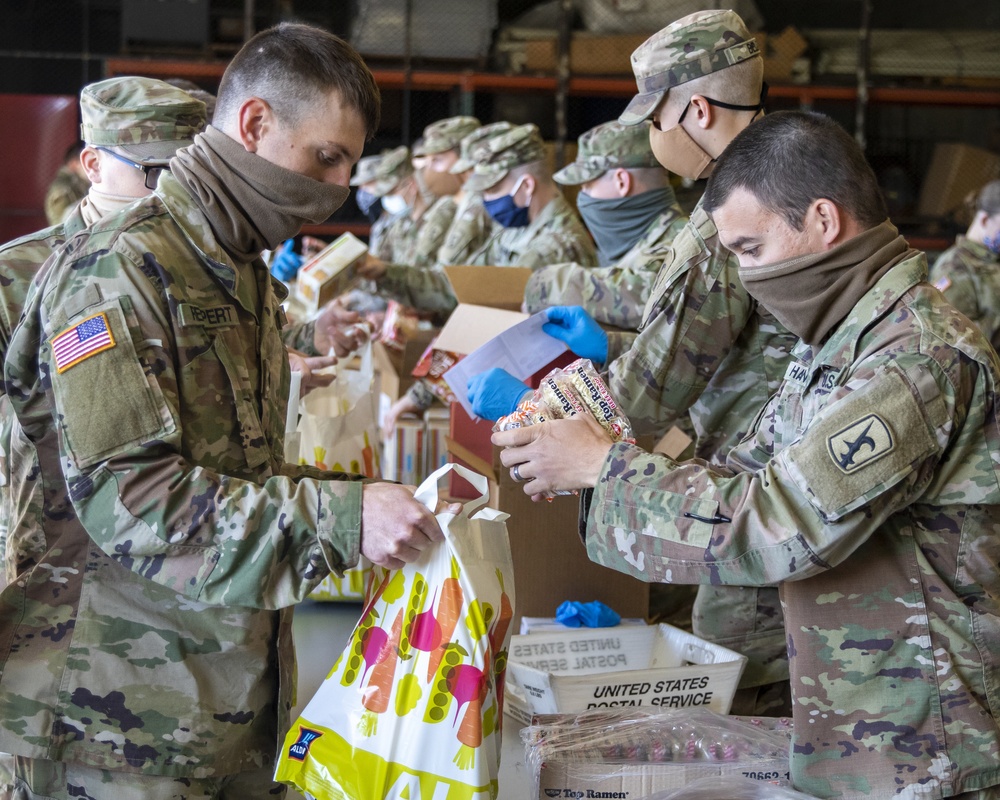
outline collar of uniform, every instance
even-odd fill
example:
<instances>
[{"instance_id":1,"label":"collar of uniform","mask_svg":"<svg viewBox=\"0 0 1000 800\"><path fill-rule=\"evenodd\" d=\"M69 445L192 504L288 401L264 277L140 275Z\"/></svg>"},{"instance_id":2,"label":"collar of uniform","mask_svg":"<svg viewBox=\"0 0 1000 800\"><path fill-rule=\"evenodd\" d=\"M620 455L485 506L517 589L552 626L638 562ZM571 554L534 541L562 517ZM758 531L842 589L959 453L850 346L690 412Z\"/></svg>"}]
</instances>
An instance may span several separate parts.
<instances>
[{"instance_id":1,"label":"collar of uniform","mask_svg":"<svg viewBox=\"0 0 1000 800\"><path fill-rule=\"evenodd\" d=\"M961 250L965 251L976 259L982 261L989 263L1000 263L1000 254L995 253L988 248L983 244L970 239L964 235L959 235L956 239L956 246Z\"/></svg>"},{"instance_id":2,"label":"collar of uniform","mask_svg":"<svg viewBox=\"0 0 1000 800\"><path fill-rule=\"evenodd\" d=\"M887 314L904 294L919 283L927 280L928 270L925 253L912 250L909 256L891 268L872 289L865 294L822 346L814 359L816 364L842 369L854 361L859 340L870 328Z\"/></svg>"},{"instance_id":3,"label":"collar of uniform","mask_svg":"<svg viewBox=\"0 0 1000 800\"><path fill-rule=\"evenodd\" d=\"M181 185L167 170L160 175L155 194L160 198L171 217L194 249L202 255L206 266L224 289L248 312L256 317L257 309L241 284L240 273L231 257L216 239L205 215ZM251 265L253 269L267 269L258 260ZM255 295L257 287L251 287Z\"/></svg>"},{"instance_id":4,"label":"collar of uniform","mask_svg":"<svg viewBox=\"0 0 1000 800\"><path fill-rule=\"evenodd\" d=\"M649 226L642 240L658 240L670 227L677 219L683 216L683 211L679 205L675 203L666 208Z\"/></svg>"}]
</instances>

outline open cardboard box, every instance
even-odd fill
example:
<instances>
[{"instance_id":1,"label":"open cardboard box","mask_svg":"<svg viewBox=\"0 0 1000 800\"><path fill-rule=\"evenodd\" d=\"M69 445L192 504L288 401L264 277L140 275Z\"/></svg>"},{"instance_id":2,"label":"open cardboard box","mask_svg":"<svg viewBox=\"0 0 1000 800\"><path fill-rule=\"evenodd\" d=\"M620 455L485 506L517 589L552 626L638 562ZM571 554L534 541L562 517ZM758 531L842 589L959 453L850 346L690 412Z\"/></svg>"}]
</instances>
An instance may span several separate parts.
<instances>
[{"instance_id":1,"label":"open cardboard box","mask_svg":"<svg viewBox=\"0 0 1000 800\"><path fill-rule=\"evenodd\" d=\"M452 403L448 447L450 460L467 466L490 479L490 506L511 515L508 523L518 598L512 623L516 630L522 616L553 616L559 604L566 600L585 601L600 600L624 617L647 617L650 588L634 578L591 563L578 535L578 498L571 496L558 497L549 502L533 503L499 462L499 453L491 444L492 422L472 419L458 403ZM527 317L518 310L531 269L510 267L457 266L444 268L460 303L439 335L437 345L465 355ZM457 500L478 496L461 478L452 477L448 495ZM549 365L535 377L540 378L552 368L570 363L576 357L569 353Z\"/></svg>"},{"instance_id":2,"label":"open cardboard box","mask_svg":"<svg viewBox=\"0 0 1000 800\"><path fill-rule=\"evenodd\" d=\"M720 714L727 714L746 661L746 656L669 625L662 624L654 626L623 626L512 636L509 649L507 711L526 724L534 714L575 713L597 708L640 707L663 710L704 706Z\"/></svg>"}]
</instances>

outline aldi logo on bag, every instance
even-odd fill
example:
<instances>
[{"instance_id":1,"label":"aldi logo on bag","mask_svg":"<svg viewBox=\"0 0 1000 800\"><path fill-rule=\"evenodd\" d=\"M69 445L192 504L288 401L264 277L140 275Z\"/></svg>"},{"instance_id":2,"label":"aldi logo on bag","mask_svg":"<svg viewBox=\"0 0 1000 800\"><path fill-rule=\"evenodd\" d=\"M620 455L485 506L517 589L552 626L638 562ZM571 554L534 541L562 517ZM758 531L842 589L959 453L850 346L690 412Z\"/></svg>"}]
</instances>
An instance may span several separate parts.
<instances>
[{"instance_id":1,"label":"aldi logo on bag","mask_svg":"<svg viewBox=\"0 0 1000 800\"><path fill-rule=\"evenodd\" d=\"M298 761L304 761L308 754L311 743L322 735L322 732L300 726L298 739L293 744L289 746L288 754L288 758Z\"/></svg>"}]
</instances>

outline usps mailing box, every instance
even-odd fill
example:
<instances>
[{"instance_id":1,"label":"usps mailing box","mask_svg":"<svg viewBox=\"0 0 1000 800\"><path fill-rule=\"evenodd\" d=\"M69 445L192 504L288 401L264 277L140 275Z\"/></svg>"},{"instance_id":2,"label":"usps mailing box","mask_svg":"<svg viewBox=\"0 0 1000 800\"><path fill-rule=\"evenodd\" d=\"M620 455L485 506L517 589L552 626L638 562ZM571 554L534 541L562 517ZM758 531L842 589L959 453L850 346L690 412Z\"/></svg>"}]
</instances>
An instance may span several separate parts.
<instances>
[{"instance_id":1,"label":"usps mailing box","mask_svg":"<svg viewBox=\"0 0 1000 800\"><path fill-rule=\"evenodd\" d=\"M509 687L507 708L514 719L528 723L534 714L577 713L590 709L620 707L645 707L669 709L705 706L719 714L727 714L747 659L743 655L666 624L653 626L581 629L563 633L537 633L513 636L510 643L507 677Z\"/></svg>"}]
</instances>

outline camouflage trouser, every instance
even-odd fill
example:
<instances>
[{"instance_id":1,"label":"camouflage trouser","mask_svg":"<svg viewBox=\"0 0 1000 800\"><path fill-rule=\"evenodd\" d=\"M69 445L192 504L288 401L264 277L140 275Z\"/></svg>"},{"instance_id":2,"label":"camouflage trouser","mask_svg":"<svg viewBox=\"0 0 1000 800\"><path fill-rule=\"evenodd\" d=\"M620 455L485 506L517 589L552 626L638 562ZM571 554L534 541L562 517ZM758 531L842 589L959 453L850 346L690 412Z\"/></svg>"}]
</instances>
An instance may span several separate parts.
<instances>
[{"instance_id":1,"label":"camouflage trouser","mask_svg":"<svg viewBox=\"0 0 1000 800\"><path fill-rule=\"evenodd\" d=\"M10 800L254 800L266 798L285 798L286 787L273 781L273 768L228 776L203 779L178 778L104 770L57 762L15 756L13 790Z\"/></svg>"},{"instance_id":2,"label":"camouflage trouser","mask_svg":"<svg viewBox=\"0 0 1000 800\"><path fill-rule=\"evenodd\" d=\"M698 636L745 655L748 661L740 682L730 713L751 716L790 716L791 708L786 639L778 590L775 586L754 588L731 586L700 585L692 611L692 630Z\"/></svg>"}]
</instances>

